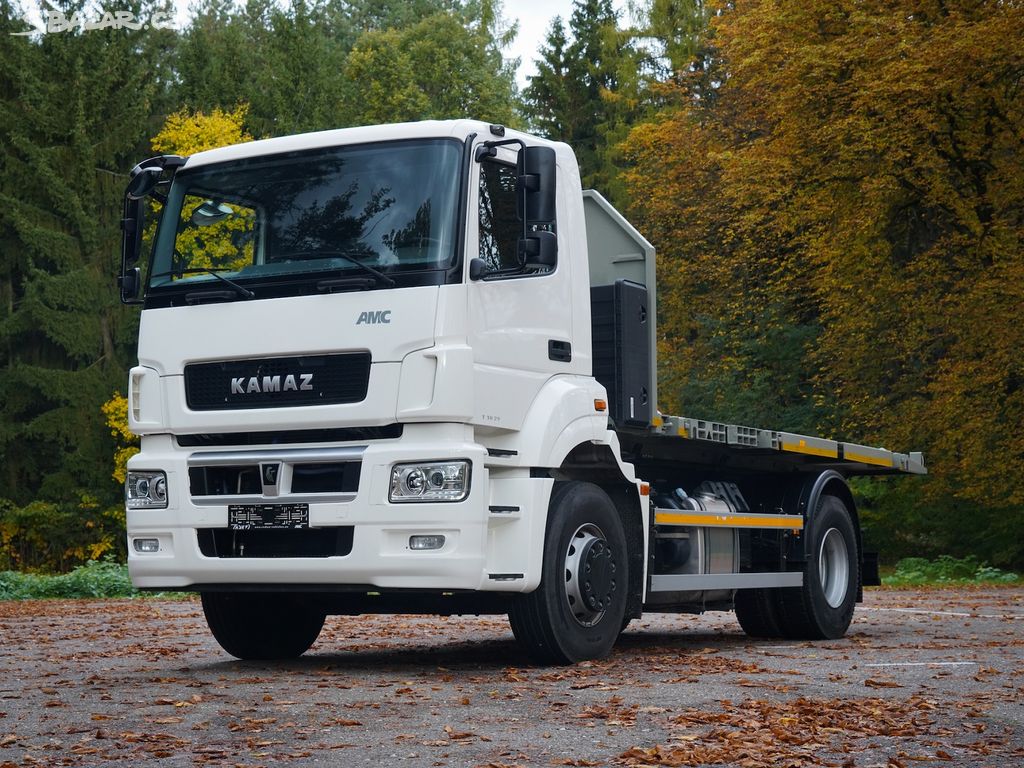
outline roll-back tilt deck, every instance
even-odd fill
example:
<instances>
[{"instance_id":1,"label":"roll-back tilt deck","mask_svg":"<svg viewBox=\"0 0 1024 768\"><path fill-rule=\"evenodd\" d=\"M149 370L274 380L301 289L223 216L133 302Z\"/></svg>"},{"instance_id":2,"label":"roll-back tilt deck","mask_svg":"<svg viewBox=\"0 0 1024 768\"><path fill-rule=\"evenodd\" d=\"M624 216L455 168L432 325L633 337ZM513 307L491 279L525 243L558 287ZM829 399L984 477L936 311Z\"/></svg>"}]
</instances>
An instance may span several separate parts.
<instances>
[{"instance_id":1,"label":"roll-back tilt deck","mask_svg":"<svg viewBox=\"0 0 1024 768\"><path fill-rule=\"evenodd\" d=\"M524 652L540 663L561 663L606 655L629 620L647 611L735 610L743 630L760 637L836 638L846 632L863 585L878 578L863 550L857 512L845 480L850 475L925 473L921 455L657 412L655 249L595 191L581 191L575 158L568 146L470 120L367 127L279 138L180 157L156 157L135 167L125 202L121 299L142 305L138 364L129 375L129 420L142 449L130 462L126 491L130 573L139 588L198 590L210 628L225 650L241 658L283 658L303 654L317 638L326 615L369 612L506 613ZM153 199L162 207L150 253L141 254L145 212Z\"/></svg>"}]
</instances>

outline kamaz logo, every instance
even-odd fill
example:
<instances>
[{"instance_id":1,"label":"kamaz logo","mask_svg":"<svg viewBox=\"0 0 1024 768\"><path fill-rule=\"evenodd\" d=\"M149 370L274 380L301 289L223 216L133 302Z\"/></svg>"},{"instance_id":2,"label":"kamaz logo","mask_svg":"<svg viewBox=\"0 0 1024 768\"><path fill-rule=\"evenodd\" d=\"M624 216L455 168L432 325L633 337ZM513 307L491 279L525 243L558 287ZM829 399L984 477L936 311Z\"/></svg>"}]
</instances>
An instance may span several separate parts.
<instances>
[{"instance_id":1,"label":"kamaz logo","mask_svg":"<svg viewBox=\"0 0 1024 768\"><path fill-rule=\"evenodd\" d=\"M363 324L391 324L391 310L379 310L375 311L361 312L357 320L356 325Z\"/></svg>"},{"instance_id":2,"label":"kamaz logo","mask_svg":"<svg viewBox=\"0 0 1024 768\"><path fill-rule=\"evenodd\" d=\"M231 382L231 394L269 393L295 391L312 391L313 373L304 373L298 375L272 376L232 377Z\"/></svg>"}]
</instances>

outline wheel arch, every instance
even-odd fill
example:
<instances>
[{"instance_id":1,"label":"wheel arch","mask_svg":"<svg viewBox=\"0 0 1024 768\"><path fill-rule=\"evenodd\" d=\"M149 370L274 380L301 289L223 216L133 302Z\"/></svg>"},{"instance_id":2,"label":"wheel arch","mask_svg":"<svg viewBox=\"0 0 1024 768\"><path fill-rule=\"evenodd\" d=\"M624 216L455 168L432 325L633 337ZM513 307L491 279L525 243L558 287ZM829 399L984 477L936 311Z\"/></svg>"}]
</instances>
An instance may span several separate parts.
<instances>
[{"instance_id":1,"label":"wheel arch","mask_svg":"<svg viewBox=\"0 0 1024 768\"><path fill-rule=\"evenodd\" d=\"M610 444L588 442L578 444L566 454L554 474L557 480L577 480L591 483L604 490L615 506L623 525L629 549L629 597L626 609L626 619L640 618L645 595L648 531L650 523L649 502L646 493L648 486L635 478L632 465L622 462L617 451L617 439L612 433Z\"/></svg>"},{"instance_id":2,"label":"wheel arch","mask_svg":"<svg viewBox=\"0 0 1024 768\"><path fill-rule=\"evenodd\" d=\"M812 520L822 497L828 495L835 496L843 502L850 514L854 529L858 554L857 602L863 602L863 593L862 578L864 566L863 538L859 515L853 495L845 477L835 470L827 470L804 481L799 491L799 509L803 514L805 522L805 530L810 530ZM804 559L814 555L806 550L810 543L810 537L803 535L801 552Z\"/></svg>"}]
</instances>

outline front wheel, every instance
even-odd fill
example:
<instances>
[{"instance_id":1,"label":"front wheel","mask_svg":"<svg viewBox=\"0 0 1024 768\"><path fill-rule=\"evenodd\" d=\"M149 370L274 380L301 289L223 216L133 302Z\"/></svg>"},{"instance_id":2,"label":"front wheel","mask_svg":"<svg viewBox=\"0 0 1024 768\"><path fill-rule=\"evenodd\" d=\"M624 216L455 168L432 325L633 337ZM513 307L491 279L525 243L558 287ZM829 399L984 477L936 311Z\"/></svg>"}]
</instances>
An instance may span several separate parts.
<instances>
[{"instance_id":1,"label":"front wheel","mask_svg":"<svg viewBox=\"0 0 1024 768\"><path fill-rule=\"evenodd\" d=\"M778 590L779 627L785 637L793 639L837 639L844 635L852 620L860 580L859 551L851 513L841 499L827 495L822 497L817 510L811 521L809 534L811 539L802 587Z\"/></svg>"},{"instance_id":2,"label":"front wheel","mask_svg":"<svg viewBox=\"0 0 1024 768\"><path fill-rule=\"evenodd\" d=\"M769 589L741 589L736 592L734 603L734 608L738 622L748 636L756 638L778 638L783 636L779 623L779 618L775 590Z\"/></svg>"},{"instance_id":3,"label":"front wheel","mask_svg":"<svg viewBox=\"0 0 1024 768\"><path fill-rule=\"evenodd\" d=\"M557 483L550 500L541 582L534 592L518 597L509 614L510 623L515 637L529 657L539 664L562 664L603 657L609 653L623 626L628 593L628 554L622 521L612 501L602 489L589 482Z\"/></svg>"},{"instance_id":4,"label":"front wheel","mask_svg":"<svg viewBox=\"0 0 1024 768\"><path fill-rule=\"evenodd\" d=\"M235 657L245 660L278 660L296 658L308 650L317 639L325 621L325 612L305 603L300 597L281 593L203 592L201 597L204 613L210 630L223 649Z\"/></svg>"}]
</instances>

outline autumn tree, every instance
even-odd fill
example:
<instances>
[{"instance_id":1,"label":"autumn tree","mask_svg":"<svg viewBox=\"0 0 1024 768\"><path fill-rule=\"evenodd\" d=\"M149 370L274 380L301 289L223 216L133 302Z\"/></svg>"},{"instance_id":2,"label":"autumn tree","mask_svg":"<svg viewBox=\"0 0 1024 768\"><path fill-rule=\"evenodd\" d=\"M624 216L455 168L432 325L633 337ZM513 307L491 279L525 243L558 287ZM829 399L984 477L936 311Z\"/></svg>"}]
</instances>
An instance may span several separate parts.
<instances>
[{"instance_id":1,"label":"autumn tree","mask_svg":"<svg viewBox=\"0 0 1024 768\"><path fill-rule=\"evenodd\" d=\"M1018 4L920 1L901 5L843 0L837 3L776 1L729 4L712 21L721 67L712 84L714 99L694 99L697 76L680 78L679 108L635 129L629 146L637 165L630 178L640 220L661 250L663 357L669 364L666 389L688 410L724 404L726 413L756 421L778 408L784 427L812 421L839 437L926 452L932 476L923 484L904 483L868 522L887 530L895 547L961 552L970 547L1002 562L1020 562L1024 463L1024 330L1020 309L1024 304L1024 151L1024 48L1024 10Z\"/></svg>"}]
</instances>

